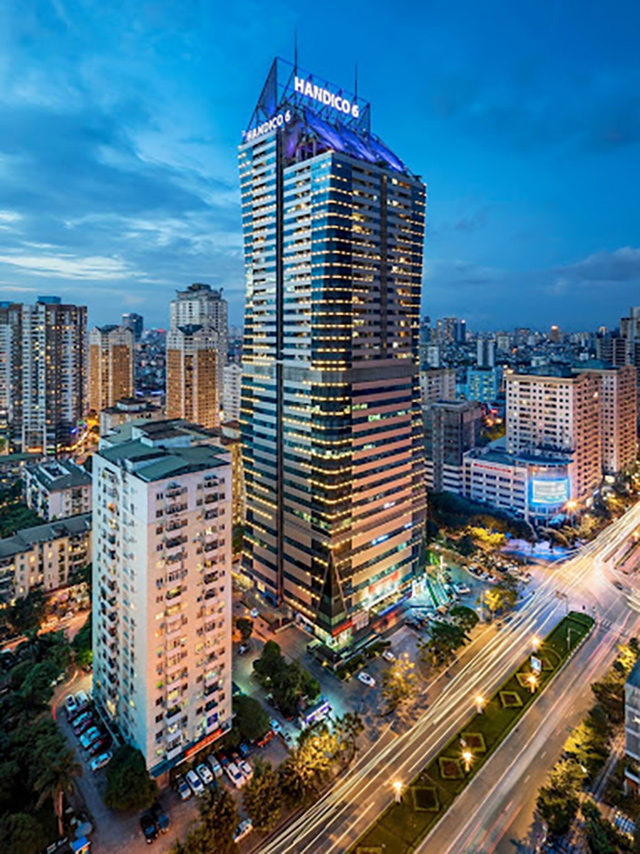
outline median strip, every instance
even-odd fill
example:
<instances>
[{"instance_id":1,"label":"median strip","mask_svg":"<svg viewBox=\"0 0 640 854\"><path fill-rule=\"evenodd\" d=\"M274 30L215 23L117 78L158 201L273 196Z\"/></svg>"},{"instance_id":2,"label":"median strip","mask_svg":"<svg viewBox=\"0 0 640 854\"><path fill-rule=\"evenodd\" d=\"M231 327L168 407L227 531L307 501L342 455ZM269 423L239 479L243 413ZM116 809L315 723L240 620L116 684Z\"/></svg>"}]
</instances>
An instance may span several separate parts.
<instances>
[{"instance_id":1,"label":"median strip","mask_svg":"<svg viewBox=\"0 0 640 854\"><path fill-rule=\"evenodd\" d=\"M476 703L477 712L471 719L407 786L400 781L393 782L396 799L351 849L352 854L381 854L387 850L401 853L413 851L450 807L455 799L525 713L544 688L593 628L594 620L582 612L569 612L541 643L534 640L534 652L526 657L515 671L498 688L490 699L470 697L470 704Z\"/></svg>"}]
</instances>

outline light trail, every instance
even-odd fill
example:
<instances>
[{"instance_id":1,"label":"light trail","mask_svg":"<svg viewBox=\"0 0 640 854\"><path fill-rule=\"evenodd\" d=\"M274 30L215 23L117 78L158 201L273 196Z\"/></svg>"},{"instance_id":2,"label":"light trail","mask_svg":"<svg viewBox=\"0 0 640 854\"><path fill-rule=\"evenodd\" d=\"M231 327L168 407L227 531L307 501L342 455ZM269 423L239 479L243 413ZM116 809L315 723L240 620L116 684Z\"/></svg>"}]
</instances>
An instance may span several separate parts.
<instances>
[{"instance_id":1,"label":"light trail","mask_svg":"<svg viewBox=\"0 0 640 854\"><path fill-rule=\"evenodd\" d=\"M260 846L260 854L306 854L311 851L324 854L344 850L343 838L361 823L361 815L345 829L343 816L349 809L370 801L382 812L393 799L389 779L411 779L474 713L473 697L478 693L491 694L502 681L522 660L529 647L529 637L543 633L564 606L557 593L567 597L582 587L581 592L592 601L594 591L584 587L587 575L600 575L601 562L597 559L606 548L628 536L640 525L640 503L565 562L559 565L543 581L529 600L515 613L511 622L485 644L451 679L433 703L407 731L379 750L376 743L356 762L352 769L311 807L270 841ZM356 838L367 829L366 825L359 828ZM347 847L355 840L348 840Z\"/></svg>"}]
</instances>

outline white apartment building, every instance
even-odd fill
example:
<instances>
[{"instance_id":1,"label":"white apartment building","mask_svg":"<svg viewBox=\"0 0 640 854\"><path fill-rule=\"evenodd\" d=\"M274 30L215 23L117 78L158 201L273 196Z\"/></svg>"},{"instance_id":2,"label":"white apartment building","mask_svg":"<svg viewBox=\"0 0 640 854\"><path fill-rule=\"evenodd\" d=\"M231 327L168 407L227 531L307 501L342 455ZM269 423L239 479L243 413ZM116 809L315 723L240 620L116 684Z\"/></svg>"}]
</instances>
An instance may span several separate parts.
<instances>
[{"instance_id":1,"label":"white apartment building","mask_svg":"<svg viewBox=\"0 0 640 854\"><path fill-rule=\"evenodd\" d=\"M224 368L223 409L223 416L225 421L239 421L240 419L242 376L242 366L237 363L231 363Z\"/></svg>"},{"instance_id":2,"label":"white apartment building","mask_svg":"<svg viewBox=\"0 0 640 854\"><path fill-rule=\"evenodd\" d=\"M434 368L419 372L419 376L422 406L426 406L437 401L444 401L455 400L456 394L456 372L454 368Z\"/></svg>"},{"instance_id":3,"label":"white apartment building","mask_svg":"<svg viewBox=\"0 0 640 854\"><path fill-rule=\"evenodd\" d=\"M185 290L176 292L176 298L171 302L170 311L170 329L174 330L181 327L200 326L207 331L215 334L215 345L217 362L218 390L223 389L223 369L227 363L228 343L228 303L222 296L222 289L218 290L211 288L209 284L194 283ZM220 401L220 390L217 397Z\"/></svg>"},{"instance_id":4,"label":"white apartment building","mask_svg":"<svg viewBox=\"0 0 640 854\"><path fill-rule=\"evenodd\" d=\"M91 513L19 530L15 535L0 540L0 601L10 602L38 589L48 593L68 585L74 571L90 564L92 560Z\"/></svg>"},{"instance_id":5,"label":"white apartment building","mask_svg":"<svg viewBox=\"0 0 640 854\"><path fill-rule=\"evenodd\" d=\"M91 476L87 471L70 460L51 460L38 464L27 466L23 469L24 499L28 507L36 512L45 520L50 521L91 512L92 481Z\"/></svg>"},{"instance_id":6,"label":"white apartment building","mask_svg":"<svg viewBox=\"0 0 640 854\"><path fill-rule=\"evenodd\" d=\"M586 502L602 482L601 378L595 374L587 372L577 374L568 370L546 367L538 373L520 374L509 372L505 374L506 396L506 449L510 455L539 452L557 452L571 455L573 462L569 498Z\"/></svg>"},{"instance_id":7,"label":"white apartment building","mask_svg":"<svg viewBox=\"0 0 640 854\"><path fill-rule=\"evenodd\" d=\"M141 424L127 423L102 440L94 459L94 576L93 593L94 697L127 741L140 749L153 776L160 776L193 752L207 746L231 727L231 512L232 480L230 454L210 442L208 433L179 421L158 421Z\"/></svg>"}]
</instances>

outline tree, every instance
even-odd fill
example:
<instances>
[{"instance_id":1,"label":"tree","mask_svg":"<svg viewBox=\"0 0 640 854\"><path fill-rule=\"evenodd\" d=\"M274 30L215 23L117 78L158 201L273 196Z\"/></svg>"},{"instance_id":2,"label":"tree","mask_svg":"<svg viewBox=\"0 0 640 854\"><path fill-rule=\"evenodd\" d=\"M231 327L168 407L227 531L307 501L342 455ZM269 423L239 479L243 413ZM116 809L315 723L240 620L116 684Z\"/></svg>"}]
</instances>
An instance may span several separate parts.
<instances>
[{"instance_id":1,"label":"tree","mask_svg":"<svg viewBox=\"0 0 640 854\"><path fill-rule=\"evenodd\" d=\"M85 623L75 636L71 645L73 650L75 665L82 669L87 669L91 667L93 659L92 644L92 618L90 613Z\"/></svg>"},{"instance_id":2,"label":"tree","mask_svg":"<svg viewBox=\"0 0 640 854\"><path fill-rule=\"evenodd\" d=\"M517 581L509 576L507 576L497 584L484 592L484 602L492 615L513 608L517 602L518 598L518 585Z\"/></svg>"},{"instance_id":3,"label":"tree","mask_svg":"<svg viewBox=\"0 0 640 854\"><path fill-rule=\"evenodd\" d=\"M328 777L339 747L339 741L336 733L330 733L326 724L322 723L303 731L297 749L291 752L280 768L280 776L284 795L290 806L308 802L313 796L318 794Z\"/></svg>"},{"instance_id":4,"label":"tree","mask_svg":"<svg viewBox=\"0 0 640 854\"><path fill-rule=\"evenodd\" d=\"M44 766L41 776L35 781L34 788L40 794L36 808L40 808L45 801L50 798L53 802L54 810L58 820L58 831L60 836L64 834L63 820L64 794L73 794L75 787L75 779L82 774L82 767L76 760L74 750L67 750L55 757L49 756L50 761Z\"/></svg>"},{"instance_id":5,"label":"tree","mask_svg":"<svg viewBox=\"0 0 640 854\"><path fill-rule=\"evenodd\" d=\"M456 651L468 642L469 638L460 626L452 622L445 621L434 623L430 627L429 639L420 641L418 645L420 658L427 664L436 667L443 664L447 664L454 656Z\"/></svg>"},{"instance_id":6,"label":"tree","mask_svg":"<svg viewBox=\"0 0 640 854\"><path fill-rule=\"evenodd\" d=\"M241 635L241 639L243 643L247 643L252 635L254 623L251 619L241 617L236 620L236 626Z\"/></svg>"},{"instance_id":7,"label":"tree","mask_svg":"<svg viewBox=\"0 0 640 854\"><path fill-rule=\"evenodd\" d=\"M449 613L452 620L467 634L476 626L479 621L479 618L475 610L463 605L457 605L452 607Z\"/></svg>"},{"instance_id":8,"label":"tree","mask_svg":"<svg viewBox=\"0 0 640 854\"><path fill-rule=\"evenodd\" d=\"M233 839L233 835L238 823L238 814L234 799L226 789L221 788L214 791L207 789L199 802L199 809L200 821L190 830L184 843L178 842L171 847L171 854L230 854L238 849Z\"/></svg>"},{"instance_id":9,"label":"tree","mask_svg":"<svg viewBox=\"0 0 640 854\"><path fill-rule=\"evenodd\" d=\"M612 823L603 818L599 808L590 798L582 803L581 808L585 821L585 834L589 851L593 854L618 854L619 851L632 849L628 841L615 827Z\"/></svg>"},{"instance_id":10,"label":"tree","mask_svg":"<svg viewBox=\"0 0 640 854\"><path fill-rule=\"evenodd\" d=\"M285 716L295 716L301 696L305 696L309 701L313 701L318 695L320 691L320 686L317 680L313 677L296 661L287 664L278 644L269 640L264 646L261 656L255 661L253 666L255 675L264 686L271 688L276 705Z\"/></svg>"},{"instance_id":11,"label":"tree","mask_svg":"<svg viewBox=\"0 0 640 854\"><path fill-rule=\"evenodd\" d=\"M46 609L46 604L44 595L41 590L36 590L17 600L14 605L9 608L6 617L7 621L18 635L26 634L31 631L37 631L44 616Z\"/></svg>"},{"instance_id":12,"label":"tree","mask_svg":"<svg viewBox=\"0 0 640 854\"><path fill-rule=\"evenodd\" d=\"M116 751L111 762L107 767L107 786L104 798L105 804L114 810L123 811L133 809L143 809L151 805L157 794L157 784L148 773L142 753L128 745L124 745Z\"/></svg>"},{"instance_id":13,"label":"tree","mask_svg":"<svg viewBox=\"0 0 640 854\"><path fill-rule=\"evenodd\" d=\"M624 719L624 675L612 668L599 682L592 683L591 688L596 698L613 724L620 724Z\"/></svg>"},{"instance_id":14,"label":"tree","mask_svg":"<svg viewBox=\"0 0 640 854\"><path fill-rule=\"evenodd\" d=\"M0 816L0 839L2 840L3 850L16 854L37 854L46 846L48 841L38 820L33 816L27 813L15 813Z\"/></svg>"},{"instance_id":15,"label":"tree","mask_svg":"<svg viewBox=\"0 0 640 854\"><path fill-rule=\"evenodd\" d=\"M542 818L546 823L552 836L560 836L568 830L580 806L579 793L584 777L584 773L576 761L572 759L564 759L557 763L548 776L546 784L539 790L536 806Z\"/></svg>"},{"instance_id":16,"label":"tree","mask_svg":"<svg viewBox=\"0 0 640 854\"><path fill-rule=\"evenodd\" d=\"M334 723L334 733L336 734L338 742L338 755L345 766L349 763L355 755L357 750L357 740L364 730L364 724L359 714L355 712L353 713L346 713L342 716L337 718Z\"/></svg>"},{"instance_id":17,"label":"tree","mask_svg":"<svg viewBox=\"0 0 640 854\"><path fill-rule=\"evenodd\" d=\"M392 711L415 694L416 686L416 675L414 671L415 665L405 653L400 656L382 673L382 695L387 702L389 711Z\"/></svg>"},{"instance_id":18,"label":"tree","mask_svg":"<svg viewBox=\"0 0 640 854\"><path fill-rule=\"evenodd\" d=\"M264 685L270 685L286 668L286 662L279 646L275 641L268 640L265 644L259 658L254 661L253 665L253 669L257 679Z\"/></svg>"},{"instance_id":19,"label":"tree","mask_svg":"<svg viewBox=\"0 0 640 854\"><path fill-rule=\"evenodd\" d=\"M282 795L279 775L273 769L271 764L258 761L255 766L254 775L243 788L243 802L255 829L261 832L266 833L274 829L278 823L282 807Z\"/></svg>"},{"instance_id":20,"label":"tree","mask_svg":"<svg viewBox=\"0 0 640 854\"><path fill-rule=\"evenodd\" d=\"M603 765L607 758L609 735L607 730L601 730L595 727L588 716L584 721L574 728L564 746L564 753L574 759L580 765L585 767L590 778Z\"/></svg>"},{"instance_id":21,"label":"tree","mask_svg":"<svg viewBox=\"0 0 640 854\"><path fill-rule=\"evenodd\" d=\"M270 720L268 715L256 699L244 695L240 695L233 698L233 708L235 716L234 725L238 729L241 739L247 739L254 741L261 738L270 728Z\"/></svg>"}]
</instances>

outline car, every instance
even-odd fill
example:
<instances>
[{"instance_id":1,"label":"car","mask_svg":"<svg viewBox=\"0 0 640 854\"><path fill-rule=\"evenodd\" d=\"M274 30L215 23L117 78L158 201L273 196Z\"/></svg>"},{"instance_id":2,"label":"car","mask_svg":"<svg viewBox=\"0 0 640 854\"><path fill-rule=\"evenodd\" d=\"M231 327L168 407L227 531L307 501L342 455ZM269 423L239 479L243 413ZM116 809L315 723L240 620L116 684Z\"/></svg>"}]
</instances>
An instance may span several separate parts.
<instances>
[{"instance_id":1,"label":"car","mask_svg":"<svg viewBox=\"0 0 640 854\"><path fill-rule=\"evenodd\" d=\"M242 821L235 830L233 839L236 843L249 834L253 829L252 820L248 818Z\"/></svg>"},{"instance_id":2,"label":"car","mask_svg":"<svg viewBox=\"0 0 640 854\"><path fill-rule=\"evenodd\" d=\"M89 749L89 754L92 756L96 755L110 747L111 743L111 738L108 736L104 736L97 741L93 743Z\"/></svg>"},{"instance_id":3,"label":"car","mask_svg":"<svg viewBox=\"0 0 640 854\"><path fill-rule=\"evenodd\" d=\"M95 740L101 737L100 730L95 726L93 726L80 736L80 743L84 750L88 750Z\"/></svg>"},{"instance_id":4,"label":"car","mask_svg":"<svg viewBox=\"0 0 640 854\"><path fill-rule=\"evenodd\" d=\"M195 796L199 797L203 796L205 792L205 787L202 780L194 770L189 770L185 777L186 781Z\"/></svg>"},{"instance_id":5,"label":"car","mask_svg":"<svg viewBox=\"0 0 640 854\"><path fill-rule=\"evenodd\" d=\"M246 759L251 753L251 749L250 745L247 741L243 741L238 745L238 750L242 758Z\"/></svg>"},{"instance_id":6,"label":"car","mask_svg":"<svg viewBox=\"0 0 640 854\"><path fill-rule=\"evenodd\" d=\"M615 582L614 580L614 585L617 589L622 591L625 589L623 584L620 581L616 580Z\"/></svg>"},{"instance_id":7,"label":"car","mask_svg":"<svg viewBox=\"0 0 640 854\"><path fill-rule=\"evenodd\" d=\"M217 779L223 776L223 771L222 767L220 763L214 754L210 754L207 758L207 762L216 779Z\"/></svg>"},{"instance_id":8,"label":"car","mask_svg":"<svg viewBox=\"0 0 640 854\"><path fill-rule=\"evenodd\" d=\"M282 727L279 722L275 719L271 719L270 721L270 725L273 732L277 734L280 734L282 730Z\"/></svg>"},{"instance_id":9,"label":"car","mask_svg":"<svg viewBox=\"0 0 640 854\"><path fill-rule=\"evenodd\" d=\"M463 583L459 582L454 584L455 589L457 593L463 595L471 593L471 591L469 587Z\"/></svg>"},{"instance_id":10,"label":"car","mask_svg":"<svg viewBox=\"0 0 640 854\"><path fill-rule=\"evenodd\" d=\"M204 762L196 767L196 772L200 777L204 785L210 785L214 780L214 776L210 768Z\"/></svg>"},{"instance_id":11,"label":"car","mask_svg":"<svg viewBox=\"0 0 640 854\"><path fill-rule=\"evenodd\" d=\"M229 759L224 753L219 753L218 756L221 765L223 769L228 765L230 760Z\"/></svg>"},{"instance_id":12,"label":"car","mask_svg":"<svg viewBox=\"0 0 640 854\"><path fill-rule=\"evenodd\" d=\"M68 719L70 719L74 717L78 710L77 700L73 694L69 694L65 700L65 707Z\"/></svg>"},{"instance_id":13,"label":"car","mask_svg":"<svg viewBox=\"0 0 640 854\"><path fill-rule=\"evenodd\" d=\"M265 698L265 699L268 704L274 708L276 708L276 704L274 698L272 694L267 694Z\"/></svg>"},{"instance_id":14,"label":"car","mask_svg":"<svg viewBox=\"0 0 640 854\"><path fill-rule=\"evenodd\" d=\"M358 674L358 679L364 684L370 687L374 687L376 683L374 678L369 674L363 671Z\"/></svg>"},{"instance_id":15,"label":"car","mask_svg":"<svg viewBox=\"0 0 640 854\"><path fill-rule=\"evenodd\" d=\"M191 798L192 792L189 786L182 775L175 778L175 786L178 794L181 800L185 801Z\"/></svg>"},{"instance_id":16,"label":"car","mask_svg":"<svg viewBox=\"0 0 640 854\"><path fill-rule=\"evenodd\" d=\"M280 735L285 744L289 747L293 744L293 738L289 732L287 731L282 731Z\"/></svg>"},{"instance_id":17,"label":"car","mask_svg":"<svg viewBox=\"0 0 640 854\"><path fill-rule=\"evenodd\" d=\"M257 619L259 616L259 612L257 608L252 608L250 612L250 615L252 619Z\"/></svg>"},{"instance_id":18,"label":"car","mask_svg":"<svg viewBox=\"0 0 640 854\"><path fill-rule=\"evenodd\" d=\"M245 760L240 760L237 767L238 767L241 773L245 778L246 781L249 781L253 776L254 770L250 763Z\"/></svg>"},{"instance_id":19,"label":"car","mask_svg":"<svg viewBox=\"0 0 640 854\"><path fill-rule=\"evenodd\" d=\"M156 801L151 808L151 814L157 826L161 833L165 833L169 830L171 823L168 815L160 803Z\"/></svg>"},{"instance_id":20,"label":"car","mask_svg":"<svg viewBox=\"0 0 640 854\"><path fill-rule=\"evenodd\" d=\"M387 661L391 662L395 661L395 656L391 650L389 649L385 649L382 654L382 658Z\"/></svg>"},{"instance_id":21,"label":"car","mask_svg":"<svg viewBox=\"0 0 640 854\"><path fill-rule=\"evenodd\" d=\"M265 746L273 739L274 733L272 729L269 729L265 735L261 738L256 740L255 743L256 747L261 748Z\"/></svg>"},{"instance_id":22,"label":"car","mask_svg":"<svg viewBox=\"0 0 640 854\"><path fill-rule=\"evenodd\" d=\"M86 708L89 704L89 699L86 692L82 691L77 692L75 696L76 701L78 706L78 709L82 710Z\"/></svg>"},{"instance_id":23,"label":"car","mask_svg":"<svg viewBox=\"0 0 640 854\"><path fill-rule=\"evenodd\" d=\"M158 835L158 829L154 820L149 813L144 813L140 818L140 825L147 844L150 844L156 840Z\"/></svg>"},{"instance_id":24,"label":"car","mask_svg":"<svg viewBox=\"0 0 640 854\"><path fill-rule=\"evenodd\" d=\"M75 719L72 724L74 731L77 735L81 733L86 727L87 723L93 723L93 716L88 712L84 712Z\"/></svg>"},{"instance_id":25,"label":"car","mask_svg":"<svg viewBox=\"0 0 640 854\"><path fill-rule=\"evenodd\" d=\"M247 642L247 644L241 644L238 648L238 655L245 655L250 650L250 646Z\"/></svg>"},{"instance_id":26,"label":"car","mask_svg":"<svg viewBox=\"0 0 640 854\"><path fill-rule=\"evenodd\" d=\"M94 772L106 766L110 762L112 758L112 754L109 750L93 758L89 763L91 772Z\"/></svg>"},{"instance_id":27,"label":"car","mask_svg":"<svg viewBox=\"0 0 640 854\"><path fill-rule=\"evenodd\" d=\"M244 775L240 771L238 767L234 763L230 763L226 766L225 771L231 782L236 788L241 788L246 781Z\"/></svg>"}]
</instances>

